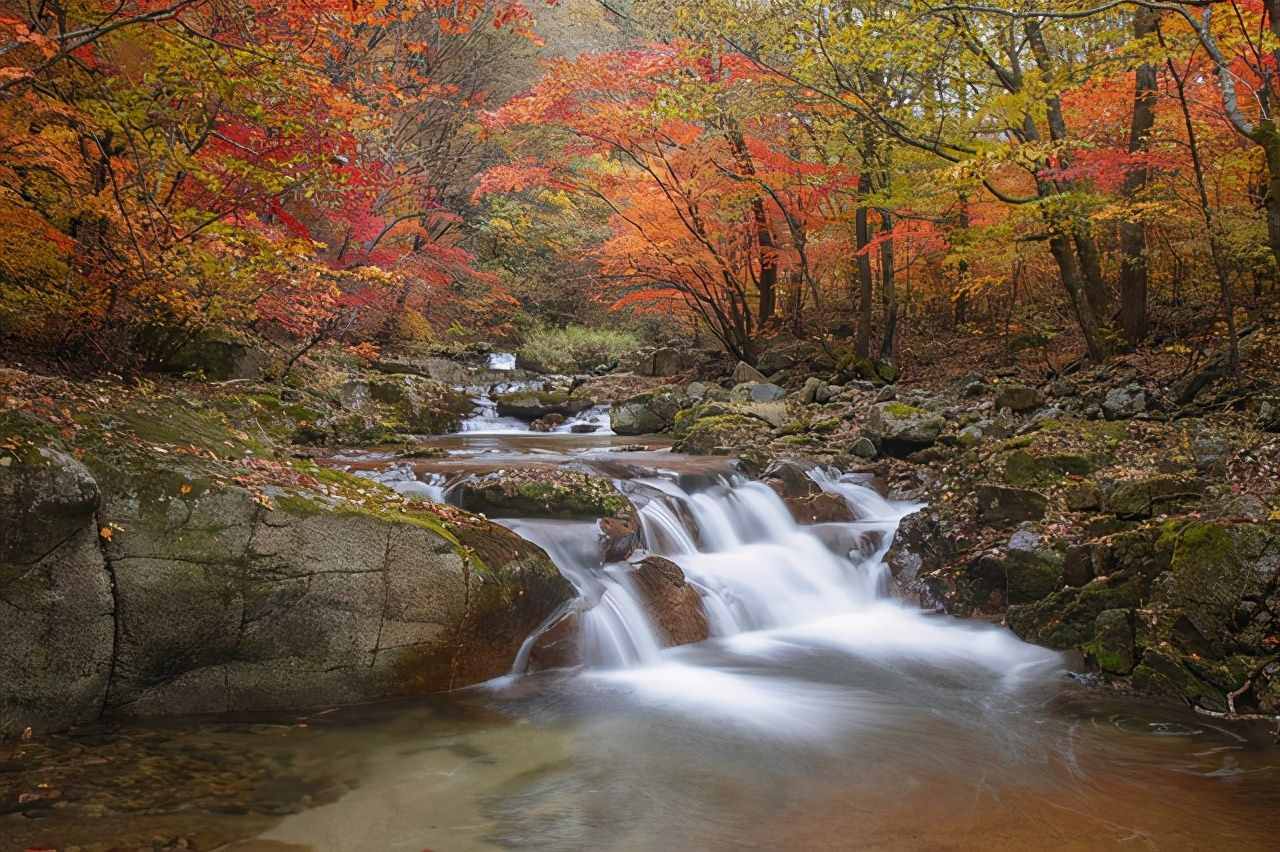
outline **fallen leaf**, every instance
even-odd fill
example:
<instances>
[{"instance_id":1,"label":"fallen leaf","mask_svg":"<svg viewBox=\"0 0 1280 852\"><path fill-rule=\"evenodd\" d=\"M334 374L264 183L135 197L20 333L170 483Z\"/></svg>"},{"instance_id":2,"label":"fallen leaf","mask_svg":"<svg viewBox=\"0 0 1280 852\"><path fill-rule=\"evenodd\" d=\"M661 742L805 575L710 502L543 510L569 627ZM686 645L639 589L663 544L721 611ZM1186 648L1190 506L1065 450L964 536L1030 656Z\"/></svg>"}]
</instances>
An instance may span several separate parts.
<instances>
[{"instance_id":1,"label":"fallen leaf","mask_svg":"<svg viewBox=\"0 0 1280 852\"><path fill-rule=\"evenodd\" d=\"M109 527L104 526L100 529L99 533L101 538L106 541L111 541L113 537L113 530Z\"/></svg>"}]
</instances>

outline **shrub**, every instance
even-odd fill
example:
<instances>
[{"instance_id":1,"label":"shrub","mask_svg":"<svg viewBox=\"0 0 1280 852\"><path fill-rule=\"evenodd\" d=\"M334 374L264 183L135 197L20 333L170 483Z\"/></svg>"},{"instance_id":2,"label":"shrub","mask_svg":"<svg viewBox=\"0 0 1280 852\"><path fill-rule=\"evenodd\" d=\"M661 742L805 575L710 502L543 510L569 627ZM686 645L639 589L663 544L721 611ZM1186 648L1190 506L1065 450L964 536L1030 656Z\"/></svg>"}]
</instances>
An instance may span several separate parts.
<instances>
[{"instance_id":1,"label":"shrub","mask_svg":"<svg viewBox=\"0 0 1280 852\"><path fill-rule=\"evenodd\" d=\"M524 342L517 353L521 366L542 372L557 373L588 372L601 365L612 365L627 354L640 348L642 342L634 334L624 331L571 325L562 328L536 327L526 333Z\"/></svg>"}]
</instances>

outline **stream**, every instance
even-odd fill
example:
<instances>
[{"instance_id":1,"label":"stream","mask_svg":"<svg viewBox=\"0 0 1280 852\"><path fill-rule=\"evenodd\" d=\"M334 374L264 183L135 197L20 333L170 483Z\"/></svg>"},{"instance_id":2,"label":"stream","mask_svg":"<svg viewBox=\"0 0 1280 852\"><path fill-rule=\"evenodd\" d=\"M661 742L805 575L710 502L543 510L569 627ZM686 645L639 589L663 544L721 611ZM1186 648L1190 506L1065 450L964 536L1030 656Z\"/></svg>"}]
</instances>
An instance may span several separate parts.
<instances>
[{"instance_id":1,"label":"stream","mask_svg":"<svg viewBox=\"0 0 1280 852\"><path fill-rule=\"evenodd\" d=\"M1275 849L1280 828L1280 751L1267 728L1223 723L1170 707L1103 694L1070 674L1072 660L1018 640L1004 628L921 613L892 600L883 559L899 519L916 507L887 500L866 484L834 472L815 474L819 486L848 500L857 522L799 527L772 489L737 475L728 460L677 456L653 440L640 449L611 434L521 434L513 424L436 439L447 455L406 464L372 453L353 455L343 463L420 498L443 500L458 476L519 465L577 465L614 478L637 504L649 549L680 564L708 613L710 640L668 649L637 599L625 566L603 564L594 522L499 519L544 548L589 605L581 618L582 668L525 673L518 658L509 677L433 699L274 718L177 720L109 727L101 741L147 743L150 772L163 779L164 761L186 761L170 814L113 817L92 823L55 817L16 844L89 844L109 828L123 838L181 837L193 847L244 850L344 850L1133 849ZM85 766L83 784L101 783L106 797L135 782Z\"/></svg>"}]
</instances>

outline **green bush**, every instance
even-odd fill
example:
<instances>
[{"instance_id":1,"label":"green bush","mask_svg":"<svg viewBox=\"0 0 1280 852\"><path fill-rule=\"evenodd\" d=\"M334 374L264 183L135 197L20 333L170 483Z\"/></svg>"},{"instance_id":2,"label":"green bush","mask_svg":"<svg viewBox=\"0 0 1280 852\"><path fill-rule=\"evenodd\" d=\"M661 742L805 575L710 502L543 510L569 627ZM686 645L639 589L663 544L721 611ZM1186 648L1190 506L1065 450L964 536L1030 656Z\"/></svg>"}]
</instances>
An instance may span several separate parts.
<instances>
[{"instance_id":1,"label":"green bush","mask_svg":"<svg viewBox=\"0 0 1280 852\"><path fill-rule=\"evenodd\" d=\"M641 342L637 335L624 331L571 325L563 328L534 327L526 333L524 342L518 352L519 364L526 368L549 373L569 373L588 372L601 365L612 365L627 354L640 348Z\"/></svg>"}]
</instances>

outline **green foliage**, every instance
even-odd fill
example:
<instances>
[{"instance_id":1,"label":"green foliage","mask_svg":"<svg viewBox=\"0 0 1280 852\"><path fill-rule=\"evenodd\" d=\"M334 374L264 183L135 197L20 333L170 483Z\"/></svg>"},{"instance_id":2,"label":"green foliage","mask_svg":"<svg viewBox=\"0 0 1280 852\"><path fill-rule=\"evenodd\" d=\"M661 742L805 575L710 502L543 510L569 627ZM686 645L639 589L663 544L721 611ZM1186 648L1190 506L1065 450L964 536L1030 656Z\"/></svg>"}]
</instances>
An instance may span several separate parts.
<instances>
[{"instance_id":1,"label":"green foliage","mask_svg":"<svg viewBox=\"0 0 1280 852\"><path fill-rule=\"evenodd\" d=\"M642 345L638 336L626 331L570 325L562 328L535 327L525 334L525 340L518 353L520 362L547 372L571 373L589 371L603 364L613 364Z\"/></svg>"}]
</instances>

